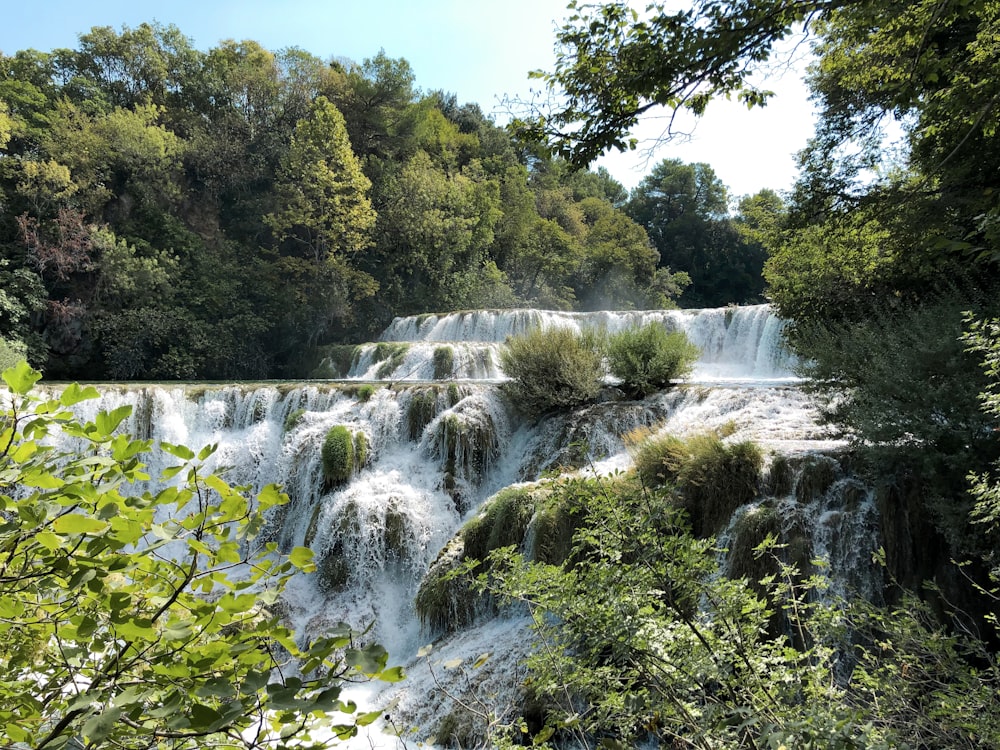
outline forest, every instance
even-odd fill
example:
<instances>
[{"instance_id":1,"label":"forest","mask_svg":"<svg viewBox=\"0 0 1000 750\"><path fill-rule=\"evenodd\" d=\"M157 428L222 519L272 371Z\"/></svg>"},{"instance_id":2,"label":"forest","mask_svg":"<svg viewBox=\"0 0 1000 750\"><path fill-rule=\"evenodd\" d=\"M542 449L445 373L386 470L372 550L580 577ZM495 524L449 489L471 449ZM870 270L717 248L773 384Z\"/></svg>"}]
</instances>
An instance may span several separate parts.
<instances>
[{"instance_id":1,"label":"forest","mask_svg":"<svg viewBox=\"0 0 1000 750\"><path fill-rule=\"evenodd\" d=\"M752 230L784 209L772 191L747 198L731 216L731 197L709 165L664 160L631 195L606 172L574 167L535 140L498 127L475 103L462 103L445 91L421 91L408 62L381 53L360 63L334 57L323 59L301 49L267 50L251 40L225 41L206 51L195 50L179 28L152 24L118 30L100 26L80 35L77 49L20 50L0 57L0 349L25 356L50 378L131 379L237 379L307 377L320 345L371 340L396 316L433 311L522 306L576 310L714 306L762 300L764 250Z\"/></svg>"}]
</instances>

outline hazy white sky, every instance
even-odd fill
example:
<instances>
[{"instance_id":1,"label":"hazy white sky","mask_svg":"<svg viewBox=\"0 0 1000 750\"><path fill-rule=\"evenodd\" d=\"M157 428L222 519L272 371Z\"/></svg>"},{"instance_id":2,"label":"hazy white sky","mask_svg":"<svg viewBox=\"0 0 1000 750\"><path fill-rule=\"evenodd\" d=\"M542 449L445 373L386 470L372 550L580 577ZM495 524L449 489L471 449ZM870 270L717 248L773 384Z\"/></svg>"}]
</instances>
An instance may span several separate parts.
<instances>
[{"instance_id":1,"label":"hazy white sky","mask_svg":"<svg viewBox=\"0 0 1000 750\"><path fill-rule=\"evenodd\" d=\"M528 70L551 68L556 27L565 14L566 0L276 0L153 0L1 0L0 50L7 54L30 47L41 50L76 46L77 36L96 25L134 26L147 20L176 25L200 49L208 49L223 39L252 39L273 50L295 46L323 58L346 57L360 61L384 49L389 56L406 58L413 68L419 89L453 91L461 102L475 102L502 121L501 101L504 95L523 96L540 83L527 78ZM781 191L790 187L795 177L794 155L812 134L812 110L797 74L765 83L780 95L765 109L751 112L732 102L713 102L690 143L664 145L649 162L643 154L610 155L598 161L629 189L657 162L668 157L709 163L734 195L749 194L767 186ZM653 121L638 134L644 138L654 136L661 128Z\"/></svg>"}]
</instances>

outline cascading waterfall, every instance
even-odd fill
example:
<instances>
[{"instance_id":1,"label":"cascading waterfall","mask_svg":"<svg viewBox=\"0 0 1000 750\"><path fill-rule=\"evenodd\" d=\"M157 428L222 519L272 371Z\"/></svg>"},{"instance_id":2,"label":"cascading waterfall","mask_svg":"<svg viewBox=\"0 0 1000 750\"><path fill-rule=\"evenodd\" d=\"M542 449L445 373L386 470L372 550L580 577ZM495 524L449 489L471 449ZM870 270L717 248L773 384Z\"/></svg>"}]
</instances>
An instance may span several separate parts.
<instances>
[{"instance_id":1,"label":"cascading waterfall","mask_svg":"<svg viewBox=\"0 0 1000 750\"><path fill-rule=\"evenodd\" d=\"M782 343L783 321L775 316L767 304L713 309L576 313L538 310L489 310L396 318L382 335L380 342L361 346L347 376L354 379L400 381L428 380L434 376L434 354L445 349L451 352L452 365L445 378L484 380L502 379L498 353L504 340L532 329L561 327L573 330L602 329L612 333L634 326L657 322L672 330L681 330L703 351L692 378L699 381L737 381L748 382L794 380L794 359Z\"/></svg>"},{"instance_id":2,"label":"cascading waterfall","mask_svg":"<svg viewBox=\"0 0 1000 750\"><path fill-rule=\"evenodd\" d=\"M273 385L101 387L101 399L80 404L84 417L128 403L134 408L126 429L141 437L189 445L218 444L214 465L227 467L229 481L256 489L278 482L291 497L289 505L272 510L264 535L284 550L303 544L314 549L319 571L297 577L288 588L284 611L301 634L344 620L362 628L373 623L372 637L388 647L394 663L409 662L410 679L371 700L397 699L396 714L430 731L437 703L427 700L435 681L415 652L440 634L422 631L412 604L423 575L460 526L490 495L513 483L531 481L558 467L575 466L602 473L624 468L631 463L622 436L635 428L683 433L726 427L736 439L753 439L776 454L830 465L829 482L798 481L771 492L770 511L810 532L813 553L845 572L847 585L865 588L856 559L873 549L874 506L863 490L825 455L839 446L818 424L810 400L796 385L793 359L781 344L782 323L766 305L704 310L573 313L534 310L484 311L397 318L378 342L359 346L346 382ZM611 332L650 321L685 332L703 351L689 385L637 401L610 401L531 424L518 419L500 394L499 348L507 337L534 327L604 328ZM453 658L494 651L494 660L480 675L502 699L517 688L518 660L528 646L520 623L499 618L449 637L435 648ZM365 446L365 455L345 482L325 479L320 449L330 429L340 425ZM436 680L456 679L438 670Z\"/></svg>"}]
</instances>

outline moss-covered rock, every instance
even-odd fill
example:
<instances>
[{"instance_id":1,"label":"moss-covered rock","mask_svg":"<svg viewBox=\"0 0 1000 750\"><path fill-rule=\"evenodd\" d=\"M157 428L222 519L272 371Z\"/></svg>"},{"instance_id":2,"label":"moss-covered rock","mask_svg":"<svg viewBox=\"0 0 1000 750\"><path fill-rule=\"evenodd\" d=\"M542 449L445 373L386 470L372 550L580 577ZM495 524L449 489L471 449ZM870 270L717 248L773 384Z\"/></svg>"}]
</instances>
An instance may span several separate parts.
<instances>
[{"instance_id":1,"label":"moss-covered rock","mask_svg":"<svg viewBox=\"0 0 1000 750\"><path fill-rule=\"evenodd\" d=\"M546 561L558 562L554 559L555 551L565 549L568 555L569 543L554 543L550 533L559 527L559 534L565 537L565 530L552 523L559 513L546 514L541 524L535 524L536 510L547 508L550 492L546 487L539 485L523 485L505 488L488 500L478 514L467 522L441 552L422 581L416 600L416 609L424 627L437 631L453 631L468 626L479 614L492 610L493 604L474 590L467 576L455 575L455 571L469 561L475 561L474 572L481 572L492 550L513 545L531 556L536 549L545 549Z\"/></svg>"},{"instance_id":2,"label":"moss-covered rock","mask_svg":"<svg viewBox=\"0 0 1000 750\"><path fill-rule=\"evenodd\" d=\"M434 439L435 451L442 462L443 473L473 484L479 484L500 454L500 448L492 418L487 414L476 412L468 414L452 413L440 419L436 424ZM455 496L457 505L461 509L461 498Z\"/></svg>"},{"instance_id":3,"label":"moss-covered rock","mask_svg":"<svg viewBox=\"0 0 1000 750\"><path fill-rule=\"evenodd\" d=\"M694 534L703 537L715 534L725 528L737 507L753 500L760 493L763 454L758 446L750 441L726 443L713 433L704 433L682 438L670 435L650 439L640 445L635 455L635 469L644 486L652 488L669 485L675 488L677 503L688 512Z\"/></svg>"},{"instance_id":4,"label":"moss-covered rock","mask_svg":"<svg viewBox=\"0 0 1000 750\"><path fill-rule=\"evenodd\" d=\"M354 465L357 470L363 468L368 465L369 459L370 447L368 439L364 432L359 431L353 436L354 452Z\"/></svg>"},{"instance_id":5,"label":"moss-covered rock","mask_svg":"<svg viewBox=\"0 0 1000 750\"><path fill-rule=\"evenodd\" d=\"M433 388L413 390L407 408L407 419L408 435L410 440L419 440L426 426L434 419L438 411L438 403L437 390Z\"/></svg>"},{"instance_id":6,"label":"moss-covered rock","mask_svg":"<svg viewBox=\"0 0 1000 750\"><path fill-rule=\"evenodd\" d=\"M454 349L450 346L440 346L435 348L432 357L434 372L433 376L435 380L441 380L449 378L453 375L454 365Z\"/></svg>"},{"instance_id":7,"label":"moss-covered rock","mask_svg":"<svg viewBox=\"0 0 1000 750\"><path fill-rule=\"evenodd\" d=\"M355 345L328 345L320 348L318 352L319 363L310 373L310 378L323 379L341 379L347 377L351 369L358 359L361 349Z\"/></svg>"},{"instance_id":8,"label":"moss-covered rock","mask_svg":"<svg viewBox=\"0 0 1000 750\"><path fill-rule=\"evenodd\" d=\"M805 458L798 469L794 492L798 502L805 504L825 494L836 480L840 472L840 467L836 459L829 456L817 455L810 455Z\"/></svg>"},{"instance_id":9,"label":"moss-covered rock","mask_svg":"<svg viewBox=\"0 0 1000 750\"><path fill-rule=\"evenodd\" d=\"M284 422L283 427L284 432L287 433L295 429L301 421L307 410L303 408L298 408L289 413Z\"/></svg>"},{"instance_id":10,"label":"moss-covered rock","mask_svg":"<svg viewBox=\"0 0 1000 750\"><path fill-rule=\"evenodd\" d=\"M376 377L380 379L386 379L402 364L409 350L410 344L403 342L381 342L377 344L373 353L373 361L377 363L382 363L376 373Z\"/></svg>"},{"instance_id":11,"label":"moss-covered rock","mask_svg":"<svg viewBox=\"0 0 1000 750\"><path fill-rule=\"evenodd\" d=\"M335 425L327 433L322 446L322 461L324 480L331 486L344 483L350 478L354 470L355 454L354 438L351 432L345 425Z\"/></svg>"}]
</instances>

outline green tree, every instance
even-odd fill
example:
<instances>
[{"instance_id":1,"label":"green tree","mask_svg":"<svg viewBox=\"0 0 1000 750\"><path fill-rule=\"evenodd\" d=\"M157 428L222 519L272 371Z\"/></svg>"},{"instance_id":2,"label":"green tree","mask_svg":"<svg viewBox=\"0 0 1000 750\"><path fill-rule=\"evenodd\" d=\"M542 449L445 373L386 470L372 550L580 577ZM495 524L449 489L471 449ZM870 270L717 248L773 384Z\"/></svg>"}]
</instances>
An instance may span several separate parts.
<instances>
[{"instance_id":1,"label":"green tree","mask_svg":"<svg viewBox=\"0 0 1000 750\"><path fill-rule=\"evenodd\" d=\"M633 191L625 209L630 217L645 228L654 246L659 252L661 265L687 273L691 282L678 301L685 307L710 307L758 301L764 284L761 274L763 258L759 249L755 254L741 238L728 215L728 191L710 166L704 163L686 164L674 158L658 163Z\"/></svg>"},{"instance_id":2,"label":"green tree","mask_svg":"<svg viewBox=\"0 0 1000 750\"><path fill-rule=\"evenodd\" d=\"M373 271L384 284L392 309L409 314L429 309L450 310L468 307L481 291L482 272L489 259L488 250L494 239L494 228L500 218L499 184L485 173L480 162L474 161L454 174L436 164L430 155L420 149L406 164L387 192L392 198L380 214L378 255L372 259Z\"/></svg>"},{"instance_id":3,"label":"green tree","mask_svg":"<svg viewBox=\"0 0 1000 750\"><path fill-rule=\"evenodd\" d=\"M92 422L81 422L69 410L75 403L98 395L95 389L68 385L56 399L31 393L39 375L24 363L2 374L12 396L0 414L0 541L4 553L0 571L0 656L6 666L0 681L0 743L52 748L80 745L140 748L164 742L176 748L321 745L309 734L324 723L344 738L380 713L358 713L355 704L339 699L343 681L356 678L401 679L399 668L386 668L387 653L340 626L305 643L280 622L275 606L292 572L313 569L310 550L298 548L286 560L270 545L258 548L254 540L267 509L288 501L273 485L253 499L204 467L214 448L195 451L161 442L156 449L177 459L151 489L141 489L149 478L143 461L152 449L151 441L133 440L120 429L131 408L99 412ZM55 436L74 441L69 450L53 446Z\"/></svg>"},{"instance_id":4,"label":"green tree","mask_svg":"<svg viewBox=\"0 0 1000 750\"><path fill-rule=\"evenodd\" d=\"M276 188L279 208L267 217L267 221L281 240L301 247L315 263L339 263L371 245L371 233L376 217L366 193L372 185L362 172L351 147L343 117L334 105L323 96L314 102L310 116L299 122L294 133L290 150L280 172Z\"/></svg>"},{"instance_id":5,"label":"green tree","mask_svg":"<svg viewBox=\"0 0 1000 750\"><path fill-rule=\"evenodd\" d=\"M797 25L842 5L852 6L851 0L699 0L678 11L666 3L652 2L641 15L630 3L620 0L597 4L569 3L572 14L557 32L556 62L553 72L536 71L531 75L544 81L547 88L562 95L552 98L556 104L551 110L528 112L514 125L528 142L546 142L577 166L587 166L605 151L634 149L638 142L628 134L644 113L662 107L674 110L686 109L700 115L714 96L734 97L748 106L764 105L771 93L751 85L748 77L768 59L775 43L793 33Z\"/></svg>"},{"instance_id":6,"label":"green tree","mask_svg":"<svg viewBox=\"0 0 1000 750\"><path fill-rule=\"evenodd\" d=\"M291 288L288 295L297 304L285 314L284 330L290 333L298 329L305 331L308 344L315 344L336 323L351 320L355 302L373 294L377 287L375 280L360 268L362 253L371 246L376 217L367 193L371 186L351 148L343 118L335 106L323 96L314 102L310 115L297 124L288 155L282 165L275 188L278 209L264 218L275 233L283 253L276 263L277 270Z\"/></svg>"}]
</instances>

